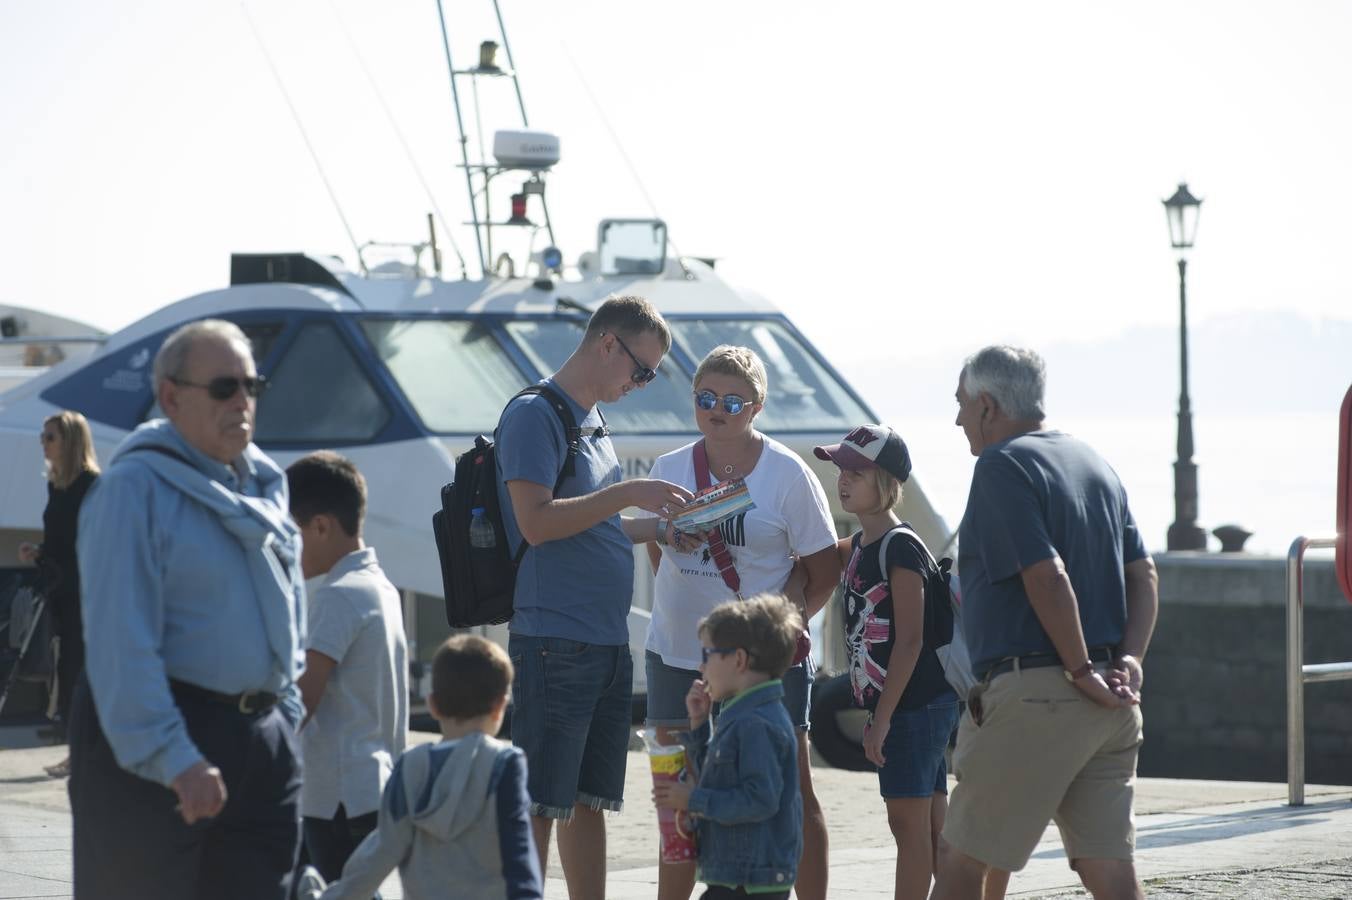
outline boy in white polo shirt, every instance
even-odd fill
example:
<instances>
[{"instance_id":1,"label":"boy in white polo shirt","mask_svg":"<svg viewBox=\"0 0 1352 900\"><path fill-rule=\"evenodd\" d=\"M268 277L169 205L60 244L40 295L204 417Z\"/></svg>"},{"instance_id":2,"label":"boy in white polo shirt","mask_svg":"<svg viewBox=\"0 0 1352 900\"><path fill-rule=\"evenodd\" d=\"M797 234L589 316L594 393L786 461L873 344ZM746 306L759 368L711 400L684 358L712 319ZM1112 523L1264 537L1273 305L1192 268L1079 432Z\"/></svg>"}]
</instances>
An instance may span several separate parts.
<instances>
[{"instance_id":1,"label":"boy in white polo shirt","mask_svg":"<svg viewBox=\"0 0 1352 900\"><path fill-rule=\"evenodd\" d=\"M405 745L408 713L407 652L399 594L378 565L374 548L367 547L360 534L367 500L364 478L349 459L325 450L303 457L287 469L291 512L302 533L302 568L305 579L323 578L309 595L306 669L299 682L307 716L301 732L304 768L301 802L305 858L329 881L338 878L347 859L376 824L383 788Z\"/></svg>"}]
</instances>

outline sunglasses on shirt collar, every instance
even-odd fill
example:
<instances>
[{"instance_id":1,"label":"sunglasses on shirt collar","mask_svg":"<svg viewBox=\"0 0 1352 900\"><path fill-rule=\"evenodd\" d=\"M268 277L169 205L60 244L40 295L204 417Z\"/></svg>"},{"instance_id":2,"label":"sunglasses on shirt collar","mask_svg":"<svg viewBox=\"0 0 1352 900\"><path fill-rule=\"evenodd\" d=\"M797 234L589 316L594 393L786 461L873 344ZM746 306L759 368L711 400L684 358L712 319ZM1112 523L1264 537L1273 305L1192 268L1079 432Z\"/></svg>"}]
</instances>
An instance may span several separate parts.
<instances>
[{"instance_id":1,"label":"sunglasses on shirt collar","mask_svg":"<svg viewBox=\"0 0 1352 900\"><path fill-rule=\"evenodd\" d=\"M701 410L708 411L714 410L721 400L723 410L729 415L738 416L750 402L736 394L727 394L720 396L712 391L705 389L693 393L697 405Z\"/></svg>"},{"instance_id":2,"label":"sunglasses on shirt collar","mask_svg":"<svg viewBox=\"0 0 1352 900\"><path fill-rule=\"evenodd\" d=\"M204 384L173 377L168 380L177 385L204 389L213 400L224 401L234 397L241 387L250 398L258 398L267 388L269 383L263 375L251 377L239 378L231 376L216 377Z\"/></svg>"}]
</instances>

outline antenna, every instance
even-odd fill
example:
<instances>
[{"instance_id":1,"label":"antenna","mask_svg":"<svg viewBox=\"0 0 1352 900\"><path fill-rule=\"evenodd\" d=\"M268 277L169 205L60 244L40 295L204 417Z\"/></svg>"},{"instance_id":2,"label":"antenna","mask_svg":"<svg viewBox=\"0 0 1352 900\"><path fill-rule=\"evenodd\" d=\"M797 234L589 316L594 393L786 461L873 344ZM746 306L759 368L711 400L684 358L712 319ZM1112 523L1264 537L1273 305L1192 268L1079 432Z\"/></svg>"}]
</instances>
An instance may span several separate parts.
<instances>
[{"instance_id":1,"label":"antenna","mask_svg":"<svg viewBox=\"0 0 1352 900\"><path fill-rule=\"evenodd\" d=\"M626 151L617 133L610 122L585 76L565 44L560 43L561 48L578 78L586 94L649 208L654 218L658 219L662 218L636 167ZM694 280L694 275L685 264L684 259L667 231L667 243L671 246L677 262L688 280Z\"/></svg>"},{"instance_id":2,"label":"antenna","mask_svg":"<svg viewBox=\"0 0 1352 900\"><path fill-rule=\"evenodd\" d=\"M478 63L470 68L456 69L453 63L443 1L436 1L450 83L471 215L470 225L474 228L481 270L485 279L493 278L501 266L501 256L494 264L493 228L520 227L529 229L532 243L539 228L544 227L553 243L554 233L548 207L544 200L543 174L559 161L558 139L551 134L521 130L494 132L493 163L488 160L478 87L478 78L510 77L514 87L523 129L530 127L519 79L511 61L511 50L499 4L492 0L502 44L490 40L481 42ZM491 184L494 178L509 171L530 172L528 181L511 198L511 217L494 223L491 208ZM457 82L460 77L470 77L475 131L478 143L479 160L474 163L469 160L469 138L465 125L465 115ZM526 214L527 197L538 195L544 215L544 226L536 225ZM498 66L494 55L500 46L506 49L509 62L506 68Z\"/></svg>"},{"instance_id":3,"label":"antenna","mask_svg":"<svg viewBox=\"0 0 1352 900\"><path fill-rule=\"evenodd\" d=\"M474 201L475 192L468 157L467 138L464 128L451 53L442 0L437 0L437 7L447 64L450 75L450 83L460 140L462 160L470 201L471 215L477 246L482 277L488 278L488 269L481 236L477 205Z\"/></svg>"},{"instance_id":4,"label":"antenna","mask_svg":"<svg viewBox=\"0 0 1352 900\"><path fill-rule=\"evenodd\" d=\"M329 6L371 87L404 151L406 156L450 242L453 251L458 259L463 279L468 279L465 259L453 235L453 231L441 210L405 136L399 126L395 117L366 62L359 50L335 3L330 0ZM440 270L438 262L438 275Z\"/></svg>"},{"instance_id":5,"label":"antenna","mask_svg":"<svg viewBox=\"0 0 1352 900\"><path fill-rule=\"evenodd\" d=\"M241 9L271 71L321 179L339 217L356 254L363 275L368 274L365 264L361 257L361 248L357 241L319 158L313 146L270 53L245 3L241 3Z\"/></svg>"}]
</instances>

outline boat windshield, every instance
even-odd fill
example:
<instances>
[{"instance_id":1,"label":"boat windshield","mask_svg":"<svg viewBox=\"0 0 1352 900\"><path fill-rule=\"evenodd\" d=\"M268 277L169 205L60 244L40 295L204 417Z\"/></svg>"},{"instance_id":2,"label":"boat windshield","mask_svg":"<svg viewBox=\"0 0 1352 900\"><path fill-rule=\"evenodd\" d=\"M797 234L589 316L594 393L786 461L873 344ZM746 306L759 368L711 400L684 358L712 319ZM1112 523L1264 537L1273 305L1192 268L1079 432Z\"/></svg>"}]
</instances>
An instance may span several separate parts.
<instances>
[{"instance_id":1,"label":"boat windshield","mask_svg":"<svg viewBox=\"0 0 1352 900\"><path fill-rule=\"evenodd\" d=\"M643 389L633 391L621 402L606 405L603 411L612 433L656 433L691 432L695 430L689 377L666 357L658 368L658 376ZM505 328L540 373L551 373L560 368L576 347L584 332L584 325L580 321L560 319L512 320Z\"/></svg>"},{"instance_id":2,"label":"boat windshield","mask_svg":"<svg viewBox=\"0 0 1352 900\"><path fill-rule=\"evenodd\" d=\"M407 320L369 319L362 322L363 331L425 425L431 432L492 434L504 404L529 380L510 359L486 320L411 319Z\"/></svg>"},{"instance_id":3,"label":"boat windshield","mask_svg":"<svg viewBox=\"0 0 1352 900\"><path fill-rule=\"evenodd\" d=\"M724 343L752 348L765 364L769 383L767 402L757 421L757 427L766 432L819 431L844 433L862 423L872 421L872 416L851 395L840 382L786 326L774 320L704 319L670 318L668 322L673 332L673 337L696 363L715 347Z\"/></svg>"}]
</instances>

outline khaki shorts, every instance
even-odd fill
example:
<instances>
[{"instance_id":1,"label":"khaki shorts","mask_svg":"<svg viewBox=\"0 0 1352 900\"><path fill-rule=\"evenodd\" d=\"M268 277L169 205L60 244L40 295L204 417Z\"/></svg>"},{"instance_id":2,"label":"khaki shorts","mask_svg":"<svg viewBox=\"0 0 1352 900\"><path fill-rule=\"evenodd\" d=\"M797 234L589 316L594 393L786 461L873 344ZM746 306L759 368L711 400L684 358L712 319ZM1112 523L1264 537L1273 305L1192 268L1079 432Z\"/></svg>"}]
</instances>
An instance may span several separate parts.
<instances>
[{"instance_id":1,"label":"khaki shorts","mask_svg":"<svg viewBox=\"0 0 1352 900\"><path fill-rule=\"evenodd\" d=\"M1133 806L1136 764L1143 733L1140 706L1111 710L1097 706L1065 679L1059 666L1007 672L994 678L981 696L982 725L976 726L969 711L962 716L952 763L958 784L953 792L942 838L961 852L985 864L1013 872L1023 869L1051 820L1058 826L1072 869L1079 858L1132 860L1135 841Z\"/></svg>"}]
</instances>

